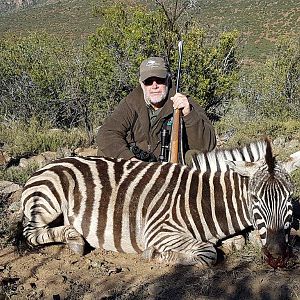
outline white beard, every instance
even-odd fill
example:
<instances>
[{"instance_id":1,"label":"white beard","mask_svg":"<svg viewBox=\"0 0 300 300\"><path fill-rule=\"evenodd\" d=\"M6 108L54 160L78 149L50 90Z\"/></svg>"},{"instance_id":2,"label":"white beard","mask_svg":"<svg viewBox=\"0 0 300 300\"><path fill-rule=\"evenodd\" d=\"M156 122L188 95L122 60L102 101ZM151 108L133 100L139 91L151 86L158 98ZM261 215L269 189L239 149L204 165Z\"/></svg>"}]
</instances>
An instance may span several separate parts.
<instances>
[{"instance_id":1,"label":"white beard","mask_svg":"<svg viewBox=\"0 0 300 300\"><path fill-rule=\"evenodd\" d=\"M144 99L147 105L149 105L154 104L154 105L159 103L165 100L167 96L169 88L167 86L164 92L160 95L154 98L155 97L150 98L152 97L148 96L146 90L143 85L141 85L143 92L144 95Z\"/></svg>"}]
</instances>

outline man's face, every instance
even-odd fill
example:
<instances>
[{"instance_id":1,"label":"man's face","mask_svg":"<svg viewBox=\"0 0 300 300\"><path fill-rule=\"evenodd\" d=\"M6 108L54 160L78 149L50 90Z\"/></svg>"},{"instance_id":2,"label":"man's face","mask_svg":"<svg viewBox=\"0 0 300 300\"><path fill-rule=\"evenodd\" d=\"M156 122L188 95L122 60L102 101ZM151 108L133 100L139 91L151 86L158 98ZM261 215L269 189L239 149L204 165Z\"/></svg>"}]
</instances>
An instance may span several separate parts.
<instances>
[{"instance_id":1,"label":"man's face","mask_svg":"<svg viewBox=\"0 0 300 300\"><path fill-rule=\"evenodd\" d=\"M143 90L146 103L150 104L155 108L159 108L163 106L165 98L166 98L168 92L167 81L165 78L151 77L144 80L146 81L141 82L141 86Z\"/></svg>"}]
</instances>

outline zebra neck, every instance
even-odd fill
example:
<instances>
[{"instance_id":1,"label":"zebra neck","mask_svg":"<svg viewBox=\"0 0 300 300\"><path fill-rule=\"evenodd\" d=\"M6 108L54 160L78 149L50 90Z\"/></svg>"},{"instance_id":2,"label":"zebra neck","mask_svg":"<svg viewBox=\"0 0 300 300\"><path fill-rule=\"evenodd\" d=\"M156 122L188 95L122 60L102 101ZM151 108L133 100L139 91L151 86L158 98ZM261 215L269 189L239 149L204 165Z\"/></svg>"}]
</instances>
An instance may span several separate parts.
<instances>
[{"instance_id":1,"label":"zebra neck","mask_svg":"<svg viewBox=\"0 0 300 300\"><path fill-rule=\"evenodd\" d=\"M193 216L194 215L193 219L200 220L198 227L197 226L199 233L202 232L201 238L208 240L212 237L223 238L240 231L252 225L247 201L248 179L230 171L225 172L218 172L214 173L210 172L198 173L200 172L194 172L189 181L189 185L186 190L189 190L189 210Z\"/></svg>"}]
</instances>

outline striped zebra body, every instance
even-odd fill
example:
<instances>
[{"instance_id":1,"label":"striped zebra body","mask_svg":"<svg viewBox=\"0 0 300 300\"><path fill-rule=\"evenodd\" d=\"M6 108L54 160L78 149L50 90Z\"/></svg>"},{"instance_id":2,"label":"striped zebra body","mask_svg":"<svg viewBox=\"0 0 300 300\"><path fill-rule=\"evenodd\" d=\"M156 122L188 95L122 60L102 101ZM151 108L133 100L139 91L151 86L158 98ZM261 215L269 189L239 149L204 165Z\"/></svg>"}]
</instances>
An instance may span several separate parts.
<instances>
[{"instance_id":1,"label":"striped zebra body","mask_svg":"<svg viewBox=\"0 0 300 300\"><path fill-rule=\"evenodd\" d=\"M73 157L59 160L48 165L33 175L26 184L22 196L22 206L25 218L24 236L30 244L36 245L54 242L65 242L76 252L83 253L85 240L93 247L120 252L133 253L143 253L145 257L177 262L184 264L210 265L216 261L216 251L213 244L218 240L240 231L253 224L253 214L252 207L249 203L249 186L253 180L239 171L231 170L216 172L192 170L185 166L167 163L147 163L139 161L129 161L118 159L92 157L88 158ZM58 227L47 226L62 215L64 220L62 225Z\"/></svg>"}]
</instances>

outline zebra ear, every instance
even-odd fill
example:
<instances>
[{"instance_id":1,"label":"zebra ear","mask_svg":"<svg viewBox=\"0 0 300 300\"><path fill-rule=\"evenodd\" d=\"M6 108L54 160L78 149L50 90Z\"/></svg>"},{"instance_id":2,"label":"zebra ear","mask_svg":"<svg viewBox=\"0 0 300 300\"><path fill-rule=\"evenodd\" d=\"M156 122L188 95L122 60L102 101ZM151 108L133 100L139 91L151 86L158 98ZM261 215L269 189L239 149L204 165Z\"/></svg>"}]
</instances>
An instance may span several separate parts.
<instances>
[{"instance_id":1,"label":"zebra ear","mask_svg":"<svg viewBox=\"0 0 300 300\"><path fill-rule=\"evenodd\" d=\"M261 160L254 162L236 161L231 161L227 160L225 161L229 168L242 176L251 177L258 169L261 165L261 163L265 160Z\"/></svg>"},{"instance_id":2,"label":"zebra ear","mask_svg":"<svg viewBox=\"0 0 300 300\"><path fill-rule=\"evenodd\" d=\"M295 170L300 167L300 151L298 151L289 156L291 157L289 159L289 160L283 163L283 165L287 172L290 173L294 171Z\"/></svg>"}]
</instances>

